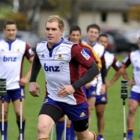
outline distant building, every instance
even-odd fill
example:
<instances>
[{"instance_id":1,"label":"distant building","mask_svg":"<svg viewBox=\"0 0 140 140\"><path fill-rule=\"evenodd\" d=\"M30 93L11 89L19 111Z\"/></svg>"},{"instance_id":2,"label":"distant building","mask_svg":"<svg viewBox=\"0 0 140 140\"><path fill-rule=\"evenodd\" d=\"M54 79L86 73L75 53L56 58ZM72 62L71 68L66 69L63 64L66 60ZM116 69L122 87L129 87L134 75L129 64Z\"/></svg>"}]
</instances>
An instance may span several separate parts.
<instances>
[{"instance_id":1,"label":"distant building","mask_svg":"<svg viewBox=\"0 0 140 140\"><path fill-rule=\"evenodd\" d=\"M96 23L100 25L101 27L106 28L119 28L126 29L126 30L130 28L137 28L139 27L139 23L135 22L130 20L128 14L130 6L131 6L134 4L133 2L139 1L140 4L140 0L83 0L82 4L82 8L84 12L81 13L79 19L79 24L81 27L85 27L89 24L92 23ZM82 22L85 21L87 22Z\"/></svg>"},{"instance_id":2,"label":"distant building","mask_svg":"<svg viewBox=\"0 0 140 140\"><path fill-rule=\"evenodd\" d=\"M127 4L135 5L140 4L140 0L125 0L129 3Z\"/></svg>"},{"instance_id":3,"label":"distant building","mask_svg":"<svg viewBox=\"0 0 140 140\"><path fill-rule=\"evenodd\" d=\"M113 28L118 29L122 29L127 30L133 28L139 28L139 23L135 21L131 21L129 18L128 14L129 10L130 7L136 4L140 4L140 0L81 0L81 11L79 17L78 23L81 28L82 26L83 33L86 33L86 29L87 25L92 24L90 23L95 23L99 24L102 28L109 29ZM44 25L45 20L44 22L46 16L52 14L52 12L48 11L44 11L41 13L41 17L40 22L41 22L40 27L40 33L42 34L41 28L42 30L42 25Z\"/></svg>"}]
</instances>

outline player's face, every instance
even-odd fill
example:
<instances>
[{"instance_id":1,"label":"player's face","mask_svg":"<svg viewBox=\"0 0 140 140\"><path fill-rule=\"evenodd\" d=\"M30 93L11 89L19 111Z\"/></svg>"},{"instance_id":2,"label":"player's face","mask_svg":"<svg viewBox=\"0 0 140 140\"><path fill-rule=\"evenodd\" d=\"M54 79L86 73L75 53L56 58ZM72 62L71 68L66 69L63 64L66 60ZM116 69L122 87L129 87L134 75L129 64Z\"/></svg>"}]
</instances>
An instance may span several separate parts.
<instances>
[{"instance_id":1,"label":"player's face","mask_svg":"<svg viewBox=\"0 0 140 140\"><path fill-rule=\"evenodd\" d=\"M17 28L15 24L9 24L8 26L7 24L4 30L5 39L10 40L15 40L16 38Z\"/></svg>"},{"instance_id":2,"label":"player's face","mask_svg":"<svg viewBox=\"0 0 140 140\"><path fill-rule=\"evenodd\" d=\"M75 43L79 43L81 38L81 33L78 31L72 31L69 37L70 41L71 41Z\"/></svg>"},{"instance_id":3,"label":"player's face","mask_svg":"<svg viewBox=\"0 0 140 140\"><path fill-rule=\"evenodd\" d=\"M99 32L98 29L94 28L90 28L87 33L87 37L90 42L96 42L99 36Z\"/></svg>"},{"instance_id":4,"label":"player's face","mask_svg":"<svg viewBox=\"0 0 140 140\"><path fill-rule=\"evenodd\" d=\"M50 47L55 44L57 44L60 40L63 34L63 30L59 28L59 26L58 22L54 21L52 22L47 22L46 25L46 36L48 43L48 44Z\"/></svg>"},{"instance_id":5,"label":"player's face","mask_svg":"<svg viewBox=\"0 0 140 140\"><path fill-rule=\"evenodd\" d=\"M103 36L101 36L98 41L98 42L106 48L107 48L108 44L108 38Z\"/></svg>"}]
</instances>

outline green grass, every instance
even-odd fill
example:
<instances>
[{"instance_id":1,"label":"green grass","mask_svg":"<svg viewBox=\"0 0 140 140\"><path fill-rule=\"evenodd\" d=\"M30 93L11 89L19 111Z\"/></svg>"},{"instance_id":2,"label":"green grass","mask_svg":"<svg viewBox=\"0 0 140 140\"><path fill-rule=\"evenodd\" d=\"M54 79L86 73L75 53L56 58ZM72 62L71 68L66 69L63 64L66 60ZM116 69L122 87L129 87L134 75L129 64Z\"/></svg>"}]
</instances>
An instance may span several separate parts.
<instances>
[{"instance_id":1,"label":"green grass","mask_svg":"<svg viewBox=\"0 0 140 140\"><path fill-rule=\"evenodd\" d=\"M122 101L120 97L120 80L119 80L109 89L108 94L108 103L106 107L105 116L105 133L104 135L106 140L122 140L123 138L123 110ZM44 76L41 70L39 77L38 76L38 81L41 87L41 93L40 97L32 97L28 92L28 87L26 87L26 95L25 106L26 126L26 140L37 140L37 123L38 113L40 109L43 99L45 95L45 91L44 84L45 86L44 80ZM16 140L17 138L18 132L16 123L15 116L13 112L12 103L10 106L9 119L9 123L8 134L9 140ZM138 136L140 132L140 119L139 121L140 115L140 110L139 110L136 115L136 119L135 128L134 132L135 136L134 140L138 140ZM90 125L90 129L93 130L97 131L96 124L96 119L94 111L93 113L93 120L91 124ZM113 75L113 71L112 68L108 74L108 78L110 79ZM128 71L131 76L132 74L132 70L133 69L129 68Z\"/></svg>"}]
</instances>

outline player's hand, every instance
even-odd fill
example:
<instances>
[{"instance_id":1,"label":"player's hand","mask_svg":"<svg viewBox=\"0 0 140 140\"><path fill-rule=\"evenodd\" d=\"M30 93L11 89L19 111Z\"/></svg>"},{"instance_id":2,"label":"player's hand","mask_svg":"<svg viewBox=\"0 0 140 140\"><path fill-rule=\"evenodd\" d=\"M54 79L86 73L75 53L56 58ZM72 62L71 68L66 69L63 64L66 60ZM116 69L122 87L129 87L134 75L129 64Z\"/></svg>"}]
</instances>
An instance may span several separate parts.
<instances>
[{"instance_id":1,"label":"player's hand","mask_svg":"<svg viewBox=\"0 0 140 140\"><path fill-rule=\"evenodd\" d=\"M133 80L129 80L128 83L128 84L131 88L134 84L135 86L135 81Z\"/></svg>"},{"instance_id":2,"label":"player's hand","mask_svg":"<svg viewBox=\"0 0 140 140\"><path fill-rule=\"evenodd\" d=\"M91 83L90 82L86 84L85 85L86 89L89 89L91 87Z\"/></svg>"},{"instance_id":3,"label":"player's hand","mask_svg":"<svg viewBox=\"0 0 140 140\"><path fill-rule=\"evenodd\" d=\"M35 82L31 82L30 84L29 82L29 91L32 96L37 97L38 97L40 93L40 89L39 85Z\"/></svg>"},{"instance_id":4,"label":"player's hand","mask_svg":"<svg viewBox=\"0 0 140 140\"><path fill-rule=\"evenodd\" d=\"M58 93L58 96L61 97L63 97L73 94L75 91L72 85L66 85L63 87L62 88Z\"/></svg>"},{"instance_id":5,"label":"player's hand","mask_svg":"<svg viewBox=\"0 0 140 140\"><path fill-rule=\"evenodd\" d=\"M113 84L111 81L106 81L106 85L107 89L111 87Z\"/></svg>"},{"instance_id":6,"label":"player's hand","mask_svg":"<svg viewBox=\"0 0 140 140\"><path fill-rule=\"evenodd\" d=\"M24 85L28 83L28 79L26 77L22 77L19 82L19 84L22 86L26 86Z\"/></svg>"},{"instance_id":7,"label":"player's hand","mask_svg":"<svg viewBox=\"0 0 140 140\"><path fill-rule=\"evenodd\" d=\"M101 94L105 94L107 92L107 88L105 84L102 84L101 89Z\"/></svg>"}]
</instances>

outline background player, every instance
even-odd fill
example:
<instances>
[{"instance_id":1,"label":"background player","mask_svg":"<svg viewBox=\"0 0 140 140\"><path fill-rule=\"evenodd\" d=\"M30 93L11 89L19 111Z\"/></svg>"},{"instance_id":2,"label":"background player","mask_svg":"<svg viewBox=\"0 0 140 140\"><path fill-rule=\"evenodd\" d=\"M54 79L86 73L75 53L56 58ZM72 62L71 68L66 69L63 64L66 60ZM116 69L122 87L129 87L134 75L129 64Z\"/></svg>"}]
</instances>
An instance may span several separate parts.
<instances>
[{"instance_id":1,"label":"background player","mask_svg":"<svg viewBox=\"0 0 140 140\"><path fill-rule=\"evenodd\" d=\"M96 106L97 123L98 131L98 135L97 140L104 140L103 136L104 130L105 121L104 118L105 107L107 102L107 93L106 80L107 74L111 66L115 71L119 72L118 71L120 70L121 64L116 58L115 55L107 51L106 50L108 46L109 42L108 35L103 33L99 35L98 42L104 46L105 47L105 51L104 54L101 59L102 63L102 77L104 85L103 84L105 91L104 89L104 93L102 89L96 91L100 91L95 93L97 93L96 98L96 102L95 106Z\"/></svg>"},{"instance_id":2,"label":"background player","mask_svg":"<svg viewBox=\"0 0 140 140\"><path fill-rule=\"evenodd\" d=\"M19 130L19 134L21 131L23 135L23 140L24 140L24 136L25 120L24 116L20 116L20 100L22 97L22 101L23 103L23 98L24 96L22 87L27 83L30 77L31 69L31 67L29 70L26 75L22 76L21 73L23 69L22 70L23 60L25 56L29 61L30 62L32 62L33 58L33 54L32 50L27 43L23 41L16 38L17 28L15 21L6 21L8 22L5 22L3 33L4 31L4 39L0 40L0 78L5 79L6 79L6 84L7 94L8 95L4 96L4 111L5 109L4 116L4 140L7 140L8 115L8 109L10 101L12 101L14 109L14 111L16 115L16 119ZM20 117L22 117L23 118L22 123L22 128L20 131ZM2 129L2 124L0 121L0 129ZM0 101L0 113L1 111L1 99ZM0 120L2 119L1 117Z\"/></svg>"}]
</instances>

